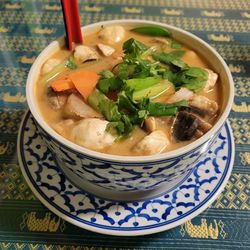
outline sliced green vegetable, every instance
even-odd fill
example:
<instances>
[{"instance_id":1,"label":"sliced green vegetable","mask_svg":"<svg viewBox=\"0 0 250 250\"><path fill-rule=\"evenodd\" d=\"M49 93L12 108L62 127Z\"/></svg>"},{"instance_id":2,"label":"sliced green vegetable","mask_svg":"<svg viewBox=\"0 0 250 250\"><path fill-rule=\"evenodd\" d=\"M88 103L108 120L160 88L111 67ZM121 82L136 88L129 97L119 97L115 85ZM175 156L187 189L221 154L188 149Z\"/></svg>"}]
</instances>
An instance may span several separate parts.
<instances>
[{"instance_id":1,"label":"sliced green vegetable","mask_svg":"<svg viewBox=\"0 0 250 250\"><path fill-rule=\"evenodd\" d=\"M127 86L134 90L135 91L142 90L152 86L160 82L162 78L159 76L154 76L156 77L137 78L130 79L126 81Z\"/></svg>"},{"instance_id":2,"label":"sliced green vegetable","mask_svg":"<svg viewBox=\"0 0 250 250\"><path fill-rule=\"evenodd\" d=\"M97 90L96 90L92 92L88 98L88 102L92 108L93 108L98 112L102 114L108 121L119 121L121 117L121 115L118 110L118 107L115 102L106 97L104 94Z\"/></svg>"},{"instance_id":3,"label":"sliced green vegetable","mask_svg":"<svg viewBox=\"0 0 250 250\"><path fill-rule=\"evenodd\" d=\"M149 98L153 99L162 95L163 94L170 88L171 84L169 83L160 82L160 83L154 85L148 88L136 91L134 91L133 96L133 100L138 101L144 98Z\"/></svg>"},{"instance_id":4,"label":"sliced green vegetable","mask_svg":"<svg viewBox=\"0 0 250 250\"><path fill-rule=\"evenodd\" d=\"M169 37L171 36L171 32L166 28L161 27L157 26L143 26L141 27L137 27L130 30L133 32L137 32L135 33L143 34L151 36L158 36Z\"/></svg>"},{"instance_id":5,"label":"sliced green vegetable","mask_svg":"<svg viewBox=\"0 0 250 250\"><path fill-rule=\"evenodd\" d=\"M43 84L57 76L65 70L65 62L67 61L64 61L62 62L56 66L47 74L43 76L39 82L39 84Z\"/></svg>"},{"instance_id":6,"label":"sliced green vegetable","mask_svg":"<svg viewBox=\"0 0 250 250\"><path fill-rule=\"evenodd\" d=\"M127 95L125 91L121 91L118 95L118 99L117 101L119 109L120 110L124 112L125 113L136 113L138 111L137 108L131 100L129 96Z\"/></svg>"}]
</instances>

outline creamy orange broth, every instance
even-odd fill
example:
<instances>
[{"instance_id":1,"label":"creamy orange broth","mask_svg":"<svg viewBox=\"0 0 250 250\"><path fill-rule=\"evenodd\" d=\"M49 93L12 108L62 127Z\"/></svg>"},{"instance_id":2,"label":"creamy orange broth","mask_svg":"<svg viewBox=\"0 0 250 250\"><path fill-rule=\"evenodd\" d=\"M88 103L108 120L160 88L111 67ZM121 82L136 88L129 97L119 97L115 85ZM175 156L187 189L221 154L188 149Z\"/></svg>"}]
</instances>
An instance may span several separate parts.
<instances>
[{"instance_id":1,"label":"creamy orange broth","mask_svg":"<svg viewBox=\"0 0 250 250\"><path fill-rule=\"evenodd\" d=\"M156 45L152 41L153 38L148 36L136 34L129 31L130 27L126 26L126 37L119 43L110 45L116 50L114 54L108 57L101 57L101 59L97 61L84 63L81 67L91 71L99 72L105 69L112 69L115 64L116 66L116 59L118 56L122 56L122 44L130 38L134 38L148 45ZM46 94L47 84L40 84L41 75L37 83L36 94L37 101L42 114L46 122L52 127L64 118L62 110L53 110L50 106L46 99ZM140 128L136 128L129 137L120 141L116 142L111 146L99 151L108 154L137 156L137 154L130 149L148 133ZM181 58L190 66L194 66L211 69L216 72L216 69L214 69L207 63L205 59L201 57L187 46L183 45L181 49L186 51L185 55ZM217 102L220 108L221 99L220 101L221 86L218 80L213 89L208 92L201 91L197 93ZM92 33L84 36L84 45L86 45L95 48L96 44L104 42L97 36L97 33ZM161 117L159 122L160 126L169 137L172 138L171 133L171 125L172 117ZM171 144L166 148L164 152L173 150L191 143L194 139L187 141L178 142L172 139ZM52 58L57 58L62 60L67 58L71 53L63 48L54 54ZM213 124L216 121L217 117L216 117L209 123ZM69 139L69 136L66 132L63 136ZM170 48L166 48L166 52L174 50ZM64 74L69 70L65 68L65 71L61 73Z\"/></svg>"}]
</instances>

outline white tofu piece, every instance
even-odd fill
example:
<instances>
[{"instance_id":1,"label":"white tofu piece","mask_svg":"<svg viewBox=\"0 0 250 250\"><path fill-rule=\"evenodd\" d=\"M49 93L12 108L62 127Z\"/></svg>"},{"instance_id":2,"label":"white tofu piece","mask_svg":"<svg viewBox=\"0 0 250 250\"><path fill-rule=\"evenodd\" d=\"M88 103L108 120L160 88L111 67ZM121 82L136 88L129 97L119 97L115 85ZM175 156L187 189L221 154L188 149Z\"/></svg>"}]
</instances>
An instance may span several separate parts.
<instances>
[{"instance_id":1,"label":"white tofu piece","mask_svg":"<svg viewBox=\"0 0 250 250\"><path fill-rule=\"evenodd\" d=\"M75 126L73 128L71 132L71 137L74 142L79 145L87 148L95 150L99 150L104 149L104 148L113 144L116 138L111 134L106 131L106 127L108 123L108 121L99 119L97 118L86 118L81 121Z\"/></svg>"},{"instance_id":2,"label":"white tofu piece","mask_svg":"<svg viewBox=\"0 0 250 250\"><path fill-rule=\"evenodd\" d=\"M142 155L152 155L161 153L169 144L169 140L166 134L161 130L155 130L148 135L146 136L139 142L134 146L133 150L138 153Z\"/></svg>"},{"instance_id":3,"label":"white tofu piece","mask_svg":"<svg viewBox=\"0 0 250 250\"><path fill-rule=\"evenodd\" d=\"M218 78L218 74L209 69L205 69L208 73L208 79L205 86L203 90L207 92L211 90L214 86L216 83Z\"/></svg>"},{"instance_id":4,"label":"white tofu piece","mask_svg":"<svg viewBox=\"0 0 250 250\"><path fill-rule=\"evenodd\" d=\"M189 101L189 105L192 107L196 108L212 116L216 114L218 110L218 105L216 101L211 100L204 96L195 94Z\"/></svg>"}]
</instances>

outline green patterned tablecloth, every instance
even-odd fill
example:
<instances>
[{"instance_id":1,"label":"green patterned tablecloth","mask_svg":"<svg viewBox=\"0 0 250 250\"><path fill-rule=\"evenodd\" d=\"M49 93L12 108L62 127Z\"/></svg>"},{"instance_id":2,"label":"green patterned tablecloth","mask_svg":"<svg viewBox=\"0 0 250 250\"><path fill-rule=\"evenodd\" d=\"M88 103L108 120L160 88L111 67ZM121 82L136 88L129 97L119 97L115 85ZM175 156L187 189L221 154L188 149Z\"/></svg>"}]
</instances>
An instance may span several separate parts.
<instances>
[{"instance_id":1,"label":"green patterned tablecloth","mask_svg":"<svg viewBox=\"0 0 250 250\"><path fill-rule=\"evenodd\" d=\"M0 0L0 7L0 249L129 249L250 249L250 76L250 0L244 0L101 0L79 1L82 25L104 20L135 18L158 21L176 26L192 32L206 41L216 49L226 61L233 75L235 86L235 100L229 119L233 130L236 146L236 157L233 172L224 191L210 207L201 214L187 223L171 230L153 235L134 237L117 237L101 235L78 228L64 221L45 208L35 197L22 176L18 164L16 150L16 144L18 129L23 115L27 109L25 94L25 82L30 66L38 54L48 43L64 33L63 19L59 0ZM213 227L217 224L218 229L213 238L203 232L204 225ZM52 228L48 226L50 221L58 225ZM196 234L193 230L195 227L199 229Z\"/></svg>"}]
</instances>

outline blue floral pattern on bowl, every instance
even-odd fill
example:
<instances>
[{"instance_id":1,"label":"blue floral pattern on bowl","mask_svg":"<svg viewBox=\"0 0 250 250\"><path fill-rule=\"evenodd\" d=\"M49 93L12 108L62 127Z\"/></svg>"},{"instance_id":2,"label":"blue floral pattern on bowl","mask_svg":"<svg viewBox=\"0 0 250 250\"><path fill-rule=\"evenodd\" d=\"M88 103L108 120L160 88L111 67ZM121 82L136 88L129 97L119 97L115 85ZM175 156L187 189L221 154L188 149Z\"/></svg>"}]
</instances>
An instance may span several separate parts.
<instances>
[{"instance_id":1,"label":"blue floral pattern on bowl","mask_svg":"<svg viewBox=\"0 0 250 250\"><path fill-rule=\"evenodd\" d=\"M85 154L74 151L61 143L52 137L37 124L34 118L34 123L41 137L46 143L59 163L59 165L68 168L72 173L71 178L74 183L77 183L76 177L80 177L83 181L87 181L98 186L111 190L124 191L153 190L161 185L167 184L171 188L176 180L185 176L194 166L194 165L213 144L217 134L212 138L201 146L192 151L175 158L168 159L143 163L125 163L98 159Z\"/></svg>"},{"instance_id":2,"label":"blue floral pattern on bowl","mask_svg":"<svg viewBox=\"0 0 250 250\"><path fill-rule=\"evenodd\" d=\"M215 198L220 192L226 183L232 168L234 156L234 147L232 139L233 138L227 123L219 134L210 150L200 160L194 167L189 176L171 191L141 201L137 200L130 202L122 202L103 199L98 198L84 191L79 189L67 179L53 159L53 155L39 135L35 126L34 121L30 113L28 113L25 118L19 134L18 151L19 149L19 160L22 171L31 188L40 199L46 205L56 213L68 221L86 229L108 234L123 235L137 235L153 233L165 230L178 225L205 209Z\"/></svg>"}]
</instances>

